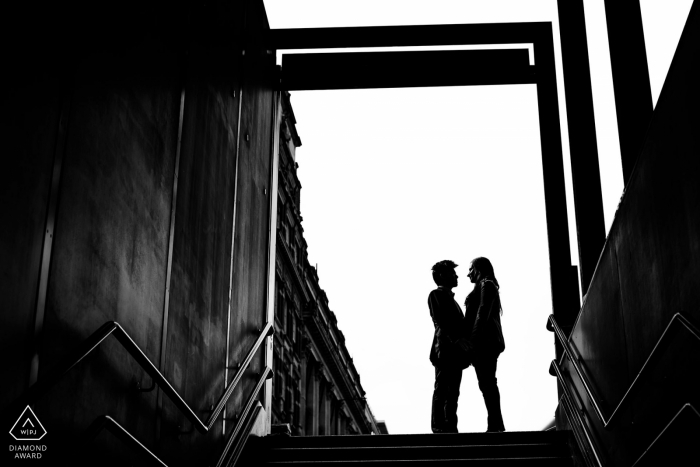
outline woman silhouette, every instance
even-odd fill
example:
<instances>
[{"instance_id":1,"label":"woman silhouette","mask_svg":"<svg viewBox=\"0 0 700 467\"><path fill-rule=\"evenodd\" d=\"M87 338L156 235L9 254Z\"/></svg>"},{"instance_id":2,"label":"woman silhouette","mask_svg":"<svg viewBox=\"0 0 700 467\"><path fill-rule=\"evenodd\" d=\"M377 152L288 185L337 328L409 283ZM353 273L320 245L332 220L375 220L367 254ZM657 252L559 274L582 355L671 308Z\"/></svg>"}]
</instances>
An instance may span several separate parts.
<instances>
[{"instance_id":1,"label":"woman silhouette","mask_svg":"<svg viewBox=\"0 0 700 467\"><path fill-rule=\"evenodd\" d=\"M487 432L501 432L505 431L500 405L500 396L496 376L497 358L505 348L500 319L502 311L499 293L499 285L494 273L493 266L487 258L480 257L472 260L468 275L471 282L475 284L473 291L467 296L465 303L465 333L469 338L472 349L472 362L477 376L479 387L483 395L488 414L488 425Z\"/></svg>"}]
</instances>

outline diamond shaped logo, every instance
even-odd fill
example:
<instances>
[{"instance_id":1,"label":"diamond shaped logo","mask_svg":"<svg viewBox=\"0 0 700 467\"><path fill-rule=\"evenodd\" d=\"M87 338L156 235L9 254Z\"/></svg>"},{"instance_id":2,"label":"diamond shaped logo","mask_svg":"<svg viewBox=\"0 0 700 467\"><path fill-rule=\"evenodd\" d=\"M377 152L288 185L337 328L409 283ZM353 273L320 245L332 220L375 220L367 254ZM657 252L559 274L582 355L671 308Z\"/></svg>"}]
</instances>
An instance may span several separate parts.
<instances>
[{"instance_id":1,"label":"diamond shaped logo","mask_svg":"<svg viewBox=\"0 0 700 467\"><path fill-rule=\"evenodd\" d=\"M30 407L27 406L9 432L17 441L37 441L42 439L46 435L46 431Z\"/></svg>"}]
</instances>

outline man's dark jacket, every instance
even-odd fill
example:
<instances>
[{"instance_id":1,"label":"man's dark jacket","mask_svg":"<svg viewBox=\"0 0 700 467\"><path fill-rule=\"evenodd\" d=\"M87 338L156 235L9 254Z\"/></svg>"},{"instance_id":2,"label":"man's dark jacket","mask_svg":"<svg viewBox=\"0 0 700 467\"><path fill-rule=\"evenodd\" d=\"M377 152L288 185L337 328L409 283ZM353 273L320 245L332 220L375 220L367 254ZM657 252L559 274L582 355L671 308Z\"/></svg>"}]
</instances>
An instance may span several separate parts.
<instances>
[{"instance_id":1,"label":"man's dark jacket","mask_svg":"<svg viewBox=\"0 0 700 467\"><path fill-rule=\"evenodd\" d=\"M475 285L473 291L466 297L465 307L464 332L468 339L474 356L481 355L495 357L505 350L505 346L500 319L500 299L496 285L491 279L483 279Z\"/></svg>"},{"instance_id":2,"label":"man's dark jacket","mask_svg":"<svg viewBox=\"0 0 700 467\"><path fill-rule=\"evenodd\" d=\"M454 294L446 289L438 288L429 293L428 303L435 330L430 353L430 361L434 366L442 368L463 368L469 365L460 362L458 351L455 344L464 334L464 316L459 305L454 299Z\"/></svg>"}]
</instances>

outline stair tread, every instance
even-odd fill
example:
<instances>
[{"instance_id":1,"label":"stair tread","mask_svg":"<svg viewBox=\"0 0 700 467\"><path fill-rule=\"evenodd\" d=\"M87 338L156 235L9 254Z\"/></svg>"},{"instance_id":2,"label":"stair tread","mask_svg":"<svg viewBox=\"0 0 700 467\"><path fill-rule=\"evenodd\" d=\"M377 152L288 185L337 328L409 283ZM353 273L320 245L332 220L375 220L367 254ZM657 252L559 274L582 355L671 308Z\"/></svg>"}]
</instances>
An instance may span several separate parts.
<instances>
[{"instance_id":1,"label":"stair tread","mask_svg":"<svg viewBox=\"0 0 700 467\"><path fill-rule=\"evenodd\" d=\"M443 459L439 458L425 459L415 459L375 460L339 460L301 461L269 461L264 463L264 465L283 465L326 464L342 464L375 463L406 463L410 462L419 463L436 462L440 463L449 462L506 462L531 461L550 461L559 460L564 461L572 459L566 456L540 456L538 457L499 458L457 458Z\"/></svg>"},{"instance_id":2,"label":"stair tread","mask_svg":"<svg viewBox=\"0 0 700 467\"><path fill-rule=\"evenodd\" d=\"M334 459L357 460L362 459L389 460L409 459L442 458L482 458L489 457L508 458L546 456L555 456L568 454L568 446L561 444L534 444L480 445L413 446L337 447L303 447L299 448L289 447L268 449L266 457L270 460L311 460Z\"/></svg>"},{"instance_id":3,"label":"stair tread","mask_svg":"<svg viewBox=\"0 0 700 467\"><path fill-rule=\"evenodd\" d=\"M567 436L561 432L506 432L504 433L468 433L446 434L410 434L388 435L347 435L296 437L275 437L265 440L265 445L271 448L292 446L297 447L332 446L334 447L347 446L361 446L420 445L432 446L480 444L485 445L520 444L541 443L556 443L565 442Z\"/></svg>"},{"instance_id":4,"label":"stair tread","mask_svg":"<svg viewBox=\"0 0 700 467\"><path fill-rule=\"evenodd\" d=\"M327 467L383 465L419 466L435 464L446 465L471 465L475 467L480 465L557 466L572 467L573 463L567 443L568 433L554 432L459 433L453 434L363 435L318 436L312 437L273 437L259 438L249 446L251 459L256 459L259 466L292 466Z\"/></svg>"},{"instance_id":5,"label":"stair tread","mask_svg":"<svg viewBox=\"0 0 700 467\"><path fill-rule=\"evenodd\" d=\"M370 449L374 450L381 449L418 449L429 448L433 449L454 448L489 447L487 448L502 447L516 447L531 446L540 447L544 446L553 447L560 447L559 443L510 443L506 444L464 444L442 445L402 445L380 446L326 446L304 447L271 447L270 450L280 451L287 450L337 450L350 449L354 450L359 449Z\"/></svg>"}]
</instances>

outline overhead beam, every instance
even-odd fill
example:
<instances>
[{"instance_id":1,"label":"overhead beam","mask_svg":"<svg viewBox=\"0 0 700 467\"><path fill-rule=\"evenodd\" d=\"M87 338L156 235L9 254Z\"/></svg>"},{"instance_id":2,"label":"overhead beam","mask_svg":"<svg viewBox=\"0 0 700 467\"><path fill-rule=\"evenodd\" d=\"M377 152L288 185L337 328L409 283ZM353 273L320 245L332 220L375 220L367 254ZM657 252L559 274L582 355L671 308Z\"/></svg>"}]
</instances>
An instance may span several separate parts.
<instances>
[{"instance_id":1,"label":"overhead beam","mask_svg":"<svg viewBox=\"0 0 700 467\"><path fill-rule=\"evenodd\" d=\"M284 54L282 62L282 87L286 90L309 90L419 87L432 86L451 86L535 83L534 67L529 66L529 52L525 49L508 49L504 50L468 50L446 51L324 53L308 54Z\"/></svg>"},{"instance_id":2,"label":"overhead beam","mask_svg":"<svg viewBox=\"0 0 700 467\"><path fill-rule=\"evenodd\" d=\"M551 22L533 22L531 23L501 23L401 26L325 28L273 29L267 33L267 48L276 50L338 48L390 47L464 45L483 44L502 44L533 43L547 28L551 28Z\"/></svg>"},{"instance_id":3,"label":"overhead beam","mask_svg":"<svg viewBox=\"0 0 700 467\"><path fill-rule=\"evenodd\" d=\"M544 188L553 312L557 320L562 323L572 323L579 311L578 283L571 260L559 112L552 29L551 23L516 23L370 27L344 28L327 28L270 30L266 39L268 49L276 50L420 46L487 44L533 44L534 64L536 71L535 80L537 91Z\"/></svg>"}]
</instances>

